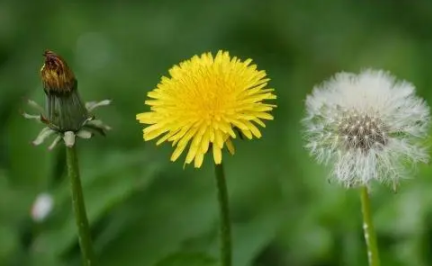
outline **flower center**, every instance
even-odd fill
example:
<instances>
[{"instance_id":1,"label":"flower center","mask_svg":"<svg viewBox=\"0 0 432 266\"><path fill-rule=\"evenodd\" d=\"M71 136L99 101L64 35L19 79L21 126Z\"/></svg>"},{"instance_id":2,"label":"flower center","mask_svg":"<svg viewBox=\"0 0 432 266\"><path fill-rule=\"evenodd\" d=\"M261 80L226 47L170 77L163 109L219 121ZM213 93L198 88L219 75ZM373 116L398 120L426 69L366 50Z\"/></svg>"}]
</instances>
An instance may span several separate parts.
<instances>
[{"instance_id":1,"label":"flower center","mask_svg":"<svg viewBox=\"0 0 432 266\"><path fill-rule=\"evenodd\" d=\"M366 152L375 146L382 146L387 144L388 138L386 133L387 129L380 119L372 115L368 115L360 114L356 111L352 111L344 114L340 121L338 131L340 135L343 139L344 144L347 149L358 149L362 151Z\"/></svg>"}]
</instances>

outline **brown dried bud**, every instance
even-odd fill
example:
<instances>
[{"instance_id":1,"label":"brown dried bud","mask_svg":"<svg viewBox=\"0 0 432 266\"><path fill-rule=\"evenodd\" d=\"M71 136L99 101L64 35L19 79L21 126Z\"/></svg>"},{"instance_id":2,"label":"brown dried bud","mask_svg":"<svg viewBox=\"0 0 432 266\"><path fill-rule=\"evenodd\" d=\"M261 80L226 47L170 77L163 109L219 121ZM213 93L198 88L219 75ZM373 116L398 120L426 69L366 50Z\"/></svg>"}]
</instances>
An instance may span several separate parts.
<instances>
[{"instance_id":1,"label":"brown dried bud","mask_svg":"<svg viewBox=\"0 0 432 266\"><path fill-rule=\"evenodd\" d=\"M46 95L46 101L47 121L53 130L61 132L71 131L76 132L80 130L85 122L89 119L89 114L79 95L77 87L77 81L71 69L70 69L62 58L51 51L45 51L44 55L45 59L44 65L41 69L41 76L43 85Z\"/></svg>"},{"instance_id":2,"label":"brown dried bud","mask_svg":"<svg viewBox=\"0 0 432 266\"><path fill-rule=\"evenodd\" d=\"M66 63L62 58L51 51L46 50L43 55L45 58L45 62L41 69L41 75L44 89L47 94L51 93L58 94L68 93L76 88L76 80L72 70L68 67Z\"/></svg>"},{"instance_id":3,"label":"brown dried bud","mask_svg":"<svg viewBox=\"0 0 432 266\"><path fill-rule=\"evenodd\" d=\"M39 112L35 115L23 113L23 116L27 119L31 119L46 124L37 137L33 142L34 145L40 145L48 138L54 135L55 139L49 147L50 150L63 140L65 145L69 147L75 145L76 138L89 139L96 133L103 135L111 128L91 114L96 108L109 105L111 101L107 100L96 102L89 102L84 104L81 99L78 90L77 81L72 71L61 57L50 51L46 51L43 55L46 58L44 64L40 71L43 85L45 93L46 105L45 109L32 100L27 101L29 105Z\"/></svg>"}]
</instances>

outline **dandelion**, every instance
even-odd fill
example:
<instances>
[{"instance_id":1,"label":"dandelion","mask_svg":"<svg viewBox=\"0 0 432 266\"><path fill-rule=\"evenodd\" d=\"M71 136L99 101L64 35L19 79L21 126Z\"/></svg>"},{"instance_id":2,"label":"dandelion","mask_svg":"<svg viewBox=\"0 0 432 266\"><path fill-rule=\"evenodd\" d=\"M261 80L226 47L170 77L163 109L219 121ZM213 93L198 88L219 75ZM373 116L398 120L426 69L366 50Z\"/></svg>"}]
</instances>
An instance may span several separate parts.
<instances>
[{"instance_id":1,"label":"dandelion","mask_svg":"<svg viewBox=\"0 0 432 266\"><path fill-rule=\"evenodd\" d=\"M304 120L307 148L318 162L332 165L332 178L347 187L361 187L361 194L365 236L368 248L368 253L370 265L379 265L378 252L374 230L370 212L368 191L367 187L374 181L389 183L395 187L401 179L408 176L409 165L428 161L428 153L422 142L428 131L430 118L429 109L425 101L415 95L415 89L413 85L405 81L397 81L392 75L387 72L375 70L366 70L357 75L349 73L340 73L331 79L316 87L306 100L307 115Z\"/></svg>"},{"instance_id":2,"label":"dandelion","mask_svg":"<svg viewBox=\"0 0 432 266\"><path fill-rule=\"evenodd\" d=\"M91 102L83 103L78 91L78 83L74 74L63 59L52 51L45 51L44 55L45 61L40 72L46 99L46 109L42 108L39 104L31 100L28 101L29 106L33 107L39 113L35 115L23 112L23 116L28 119L32 119L47 125L40 132L37 137L32 143L35 145L40 145L51 136L55 136L54 140L48 149L52 150L63 140L66 146L70 147L74 146L76 138L89 139L96 133L104 135L106 131L110 130L110 127L106 125L100 120L95 118L92 113L96 108L110 104L110 100L105 100L97 102Z\"/></svg>"},{"instance_id":3,"label":"dandelion","mask_svg":"<svg viewBox=\"0 0 432 266\"><path fill-rule=\"evenodd\" d=\"M383 71L367 70L358 75L347 73L339 73L332 79L315 88L312 94L306 98L307 116L304 120L306 129L307 147L320 163L333 163L332 177L346 186L358 186L367 185L374 180L396 184L403 178L407 176L407 163L428 162L428 152L422 144L422 139L427 135L430 118L429 109L425 101L415 95L415 89L413 85L405 81L398 81L388 73Z\"/></svg>"},{"instance_id":4,"label":"dandelion","mask_svg":"<svg viewBox=\"0 0 432 266\"><path fill-rule=\"evenodd\" d=\"M194 166L198 168L202 165L205 153L211 148L215 164L220 164L222 160L222 151L225 145L231 154L234 154L234 147L232 142L240 133L249 139L262 137L257 125L265 127L263 120L272 120L273 116L269 112L276 106L262 101L276 99L272 89L266 88L268 80L265 71L258 71L255 65L251 65L252 60L240 61L237 57L230 58L228 52L219 51L214 58L210 53L202 54L171 68L169 72L171 77L163 77L157 88L147 94L150 99L144 102L151 107L150 111L136 115L140 123L151 125L144 129L143 136L146 141L160 137L157 143L158 145L167 141L176 147L171 157L171 161L177 160L184 151L188 148L185 164L189 164L194 160Z\"/></svg>"},{"instance_id":5,"label":"dandelion","mask_svg":"<svg viewBox=\"0 0 432 266\"><path fill-rule=\"evenodd\" d=\"M157 88L147 94L150 99L145 102L150 107L150 111L136 115L138 122L150 125L143 130L143 136L145 141L160 137L157 143L170 142L176 147L171 157L171 161L176 161L187 148L188 150L184 164L189 164L193 161L196 168L201 168L206 153L211 149L215 166L215 175L218 194L219 210L221 220L220 227L220 244L221 266L231 266L231 235L227 186L222 163L222 151L225 145L230 153L234 154L233 138L244 136L249 139L262 137L257 125L265 127L263 120L272 120L273 116L269 112L277 106L263 101L276 99L272 89L266 88L269 80L264 71L259 71L250 58L243 62L235 57L231 58L228 52L219 51L214 58L210 52L202 54L171 68L169 72L171 77L163 77Z\"/></svg>"},{"instance_id":6,"label":"dandelion","mask_svg":"<svg viewBox=\"0 0 432 266\"><path fill-rule=\"evenodd\" d=\"M66 147L66 161L69 179L70 179L72 200L76 223L78 230L80 247L82 252L83 264L86 266L95 265L96 261L93 249L89 226L81 183L76 148L76 138L89 139L96 133L103 135L111 128L91 114L93 110L101 106L105 106L110 104L110 100L105 100L98 102L93 102L83 103L78 91L78 82L73 72L61 57L51 51L46 51L43 55L45 58L44 63L40 71L46 102L46 110L33 101L29 99L28 104L39 112L35 115L24 113L25 118L35 120L46 125L33 142L34 145L40 145L51 136L55 136L54 140L49 147L50 150L63 141ZM32 210L32 217L36 220L43 220L50 212L52 207L52 203L48 197L38 198Z\"/></svg>"}]
</instances>

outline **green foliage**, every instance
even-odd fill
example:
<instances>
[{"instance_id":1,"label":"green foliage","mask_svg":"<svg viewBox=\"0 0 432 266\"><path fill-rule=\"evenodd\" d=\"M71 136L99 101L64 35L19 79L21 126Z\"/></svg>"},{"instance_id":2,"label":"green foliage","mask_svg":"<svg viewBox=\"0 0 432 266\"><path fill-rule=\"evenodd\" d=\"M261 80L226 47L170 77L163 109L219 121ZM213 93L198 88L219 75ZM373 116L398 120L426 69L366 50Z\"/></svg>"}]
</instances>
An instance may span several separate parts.
<instances>
[{"instance_id":1,"label":"green foliage","mask_svg":"<svg viewBox=\"0 0 432 266\"><path fill-rule=\"evenodd\" d=\"M155 266L216 266L218 265L217 261L213 258L209 257L205 254L197 253L177 253L172 255L171 255L157 263Z\"/></svg>"},{"instance_id":2,"label":"green foliage","mask_svg":"<svg viewBox=\"0 0 432 266\"><path fill-rule=\"evenodd\" d=\"M128 1L121 4L117 1L39 2L3 0L0 4L0 169L0 266L69 266L80 265L80 257L64 164L64 151L60 146L50 153L43 147L33 147L30 142L42 127L22 118L18 112L26 108L24 98L31 98L43 104L43 92L38 72L43 61L42 52L49 48L64 57L77 76L81 95L86 101L112 98L112 106L98 110L97 115L114 128L107 136L78 143L85 197L100 265L161 266L214 266L218 255L217 231L218 219L212 166L208 157L203 169L183 168L182 162L170 163L170 145L156 146L142 141L142 126L135 121L135 114L148 109L143 104L147 92L153 88L172 65L195 54L224 48L243 59L252 57L260 69L266 70L278 97L274 118L262 132L264 138L250 142L236 141L236 156L224 154L231 204L235 266L329 266L342 265L363 266L367 263L362 232L358 191L344 189L326 181L327 169L316 165L303 148L300 120L304 113L304 98L314 85L338 71L356 71L368 67L384 68L416 85L421 96L431 102L432 1L422 0L413 3L382 1L378 3L341 1L269 1L249 0L227 1ZM383 265L427 266L432 264L432 218L431 169L421 165L412 179L403 183L396 194L385 187L374 186L372 201ZM54 210L42 223L33 222L29 215L34 199L41 192L49 192L54 198Z\"/></svg>"}]
</instances>

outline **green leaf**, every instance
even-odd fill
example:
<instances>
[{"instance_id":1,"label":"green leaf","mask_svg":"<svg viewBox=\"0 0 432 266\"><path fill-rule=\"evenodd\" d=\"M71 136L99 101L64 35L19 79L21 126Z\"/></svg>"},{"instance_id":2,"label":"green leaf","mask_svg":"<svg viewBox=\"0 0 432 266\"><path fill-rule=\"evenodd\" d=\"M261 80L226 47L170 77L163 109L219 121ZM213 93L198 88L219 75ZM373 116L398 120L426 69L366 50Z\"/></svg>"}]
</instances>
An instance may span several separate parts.
<instances>
[{"instance_id":1,"label":"green leaf","mask_svg":"<svg viewBox=\"0 0 432 266\"><path fill-rule=\"evenodd\" d=\"M1 249L0 250L0 265L7 265L7 262L14 250L18 248L18 239L15 231L9 226L2 224L0 224L0 245Z\"/></svg>"},{"instance_id":2,"label":"green leaf","mask_svg":"<svg viewBox=\"0 0 432 266\"><path fill-rule=\"evenodd\" d=\"M218 261L214 258L204 253L175 253L168 256L157 263L156 262L155 266L216 266L218 265Z\"/></svg>"},{"instance_id":3,"label":"green leaf","mask_svg":"<svg viewBox=\"0 0 432 266\"><path fill-rule=\"evenodd\" d=\"M80 158L83 166L81 175L88 217L91 224L92 225L104 218L114 206L121 205L131 195L146 188L151 182L159 170L159 164L154 164L143 165L143 158L147 157L141 152L138 153L129 151L128 154L118 153L111 153L96 160L87 158L88 154ZM77 244L77 231L71 205L71 201L69 187L69 180L65 179L61 187L53 193L55 197L55 206L51 224L49 229L37 237L36 244L45 252L51 254L50 256L59 256L70 250L73 246ZM92 163L92 167L89 169L86 163L86 159ZM98 243L97 237L93 242Z\"/></svg>"},{"instance_id":4,"label":"green leaf","mask_svg":"<svg viewBox=\"0 0 432 266\"><path fill-rule=\"evenodd\" d=\"M179 174L175 175L165 172L160 175L146 192L138 194L125 204L126 208L119 208L110 222L118 225L110 227L120 228L117 238L112 240L103 250L104 256L101 260L101 264L108 266L116 266L124 263L130 266L153 265L162 259L184 248L188 248L191 239L205 235L214 227L216 218L216 206L212 180L188 176L188 171L183 171L184 175ZM209 243L202 244L199 250L192 250L199 252L203 251ZM210 185L206 187L196 185L200 182Z\"/></svg>"},{"instance_id":5,"label":"green leaf","mask_svg":"<svg viewBox=\"0 0 432 266\"><path fill-rule=\"evenodd\" d=\"M20 186L23 189L27 189L32 194L36 194L36 191L47 188L47 182L50 177L50 172L52 164L52 154L46 149L52 139L48 139L45 143L35 147L31 143L42 129L45 126L34 121L26 119L19 114L18 108L15 113L13 111L6 130L8 135L9 151L9 158L10 163L9 174L12 184ZM25 105L26 101L23 101L21 108L30 112L30 113L34 113L32 108ZM35 95L42 94L39 90ZM40 97L36 97L39 103L40 103Z\"/></svg>"}]
</instances>

